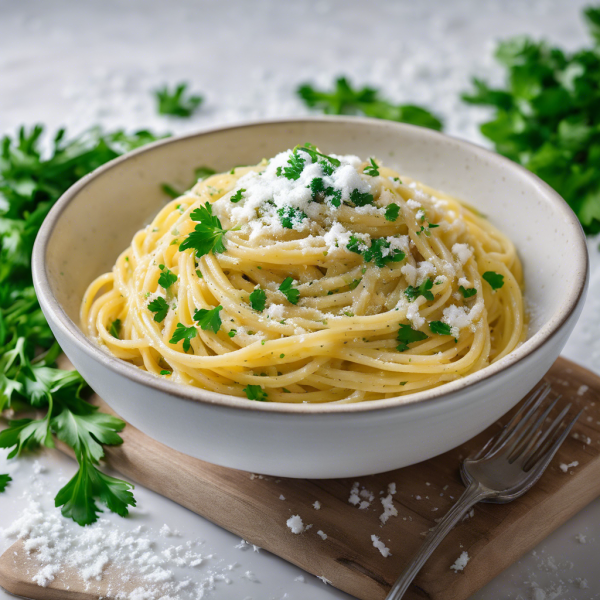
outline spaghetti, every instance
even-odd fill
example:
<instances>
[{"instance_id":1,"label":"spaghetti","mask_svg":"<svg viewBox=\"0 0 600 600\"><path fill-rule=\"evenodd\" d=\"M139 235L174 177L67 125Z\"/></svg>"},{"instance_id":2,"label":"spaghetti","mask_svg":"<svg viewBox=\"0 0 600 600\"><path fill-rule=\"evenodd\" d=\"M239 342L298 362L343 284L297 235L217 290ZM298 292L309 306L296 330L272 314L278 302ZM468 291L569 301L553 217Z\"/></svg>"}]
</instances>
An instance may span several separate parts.
<instances>
[{"instance_id":1,"label":"spaghetti","mask_svg":"<svg viewBox=\"0 0 600 600\"><path fill-rule=\"evenodd\" d=\"M477 371L511 352L525 337L521 265L512 242L474 210L452 198L386 168L373 159L366 162L352 156L326 156L308 143L252 167L241 167L199 181L192 190L166 205L149 225L134 235L131 246L120 255L113 269L92 282L84 297L81 314L84 331L112 354L160 377L212 391L257 400L280 402L350 403L398 396L432 388Z\"/></svg>"}]
</instances>

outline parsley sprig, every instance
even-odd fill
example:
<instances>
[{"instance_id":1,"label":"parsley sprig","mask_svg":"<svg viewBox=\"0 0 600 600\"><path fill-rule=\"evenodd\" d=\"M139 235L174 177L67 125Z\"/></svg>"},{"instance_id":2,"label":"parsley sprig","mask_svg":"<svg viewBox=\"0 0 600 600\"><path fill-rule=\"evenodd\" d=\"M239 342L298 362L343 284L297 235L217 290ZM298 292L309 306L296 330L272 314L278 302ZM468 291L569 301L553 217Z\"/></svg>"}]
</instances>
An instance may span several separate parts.
<instances>
[{"instance_id":1,"label":"parsley sprig","mask_svg":"<svg viewBox=\"0 0 600 600\"><path fill-rule=\"evenodd\" d=\"M148 308L150 311L155 313L154 317L154 321L158 322L162 322L168 314L169 306L164 297L157 297L148 304Z\"/></svg>"},{"instance_id":2,"label":"parsley sprig","mask_svg":"<svg viewBox=\"0 0 600 600\"><path fill-rule=\"evenodd\" d=\"M418 330L413 329L410 325L405 324L401 324L397 336L399 344L396 349L400 352L403 352L409 349L409 344L415 342L424 340L428 338L426 334Z\"/></svg>"},{"instance_id":3,"label":"parsley sprig","mask_svg":"<svg viewBox=\"0 0 600 600\"><path fill-rule=\"evenodd\" d=\"M7 474L0 474L0 493L5 491L5 490L7 486L12 480L12 478Z\"/></svg>"},{"instance_id":4,"label":"parsley sprig","mask_svg":"<svg viewBox=\"0 0 600 600\"><path fill-rule=\"evenodd\" d=\"M319 109L328 114L364 115L370 117L413 124L441 131L442 125L440 119L424 108L415 105L405 104L394 104L381 98L378 91L373 88L365 87L358 89L353 88L347 78L341 77L336 80L334 89L330 91L319 90L310 84L302 84L296 92L308 107Z\"/></svg>"},{"instance_id":5,"label":"parsley sprig","mask_svg":"<svg viewBox=\"0 0 600 600\"><path fill-rule=\"evenodd\" d=\"M212 205L207 201L204 206L198 207L191 212L190 217L192 220L198 223L195 228L185 239L179 246L180 251L191 249L195 250L197 259L211 252L216 253L225 251L225 246L223 237L229 230L224 230L218 217L212 214Z\"/></svg>"},{"instance_id":6,"label":"parsley sprig","mask_svg":"<svg viewBox=\"0 0 600 600\"><path fill-rule=\"evenodd\" d=\"M268 395L260 385L252 385L250 384L245 388L243 390L249 400L262 401L267 401Z\"/></svg>"},{"instance_id":7,"label":"parsley sprig","mask_svg":"<svg viewBox=\"0 0 600 600\"><path fill-rule=\"evenodd\" d=\"M157 102L158 114L174 116L182 118L190 117L196 111L203 101L203 96L187 93L188 83L180 83L175 86L172 91L166 84L154 92Z\"/></svg>"},{"instance_id":8,"label":"parsley sprig","mask_svg":"<svg viewBox=\"0 0 600 600\"><path fill-rule=\"evenodd\" d=\"M292 287L293 281L293 277L287 277L281 284L278 289L284 294L289 302L295 305L299 302L300 292L298 289Z\"/></svg>"},{"instance_id":9,"label":"parsley sprig","mask_svg":"<svg viewBox=\"0 0 600 600\"><path fill-rule=\"evenodd\" d=\"M404 293L408 299L412 302L419 296L423 296L429 301L434 301L434 296L431 290L433 286L433 282L428 278L421 283L418 287L408 286Z\"/></svg>"},{"instance_id":10,"label":"parsley sprig","mask_svg":"<svg viewBox=\"0 0 600 600\"><path fill-rule=\"evenodd\" d=\"M494 117L481 126L482 133L494 143L496 151L523 165L549 184L570 204L588 234L600 232L600 110L600 7L590 7L583 12L593 42L591 46L572 52L521 36L503 41L497 47L495 55L497 60L506 70L506 84L496 89L481 79L473 79L473 91L463 95L463 99L469 103L494 107Z\"/></svg>"},{"instance_id":11,"label":"parsley sprig","mask_svg":"<svg viewBox=\"0 0 600 600\"><path fill-rule=\"evenodd\" d=\"M55 364L60 350L39 307L31 279L31 253L34 239L45 216L61 194L83 176L123 153L159 138L146 130L128 134L120 130L107 133L96 127L73 139L68 140L63 128L51 139L46 152L42 153L43 126L37 125L29 129L21 128L16 137L5 136L0 145L0 412L6 409L47 411L40 419L16 419L9 422L9 427L0 433L0 447L11 449L10 457L42 445L53 446L53 433L72 447L79 463L79 473L58 493L56 501L64 514L83 525L96 521L99 501L124 516L129 506L135 505L130 484L104 475L97 468L102 444L122 443L118 433L125 425L123 421L100 413L84 400L89 391L78 372L58 369ZM110 327L110 333L116 337L120 334L116 319ZM72 435L82 429L88 428L89 435Z\"/></svg>"},{"instance_id":12,"label":"parsley sprig","mask_svg":"<svg viewBox=\"0 0 600 600\"><path fill-rule=\"evenodd\" d=\"M401 262L406 256L404 252L398 249L390 249L391 243L384 238L376 238L371 240L371 247L367 246L365 242L355 236L351 236L348 244L346 248L351 251L362 256L366 262L374 261L376 265L381 268L390 262Z\"/></svg>"}]
</instances>

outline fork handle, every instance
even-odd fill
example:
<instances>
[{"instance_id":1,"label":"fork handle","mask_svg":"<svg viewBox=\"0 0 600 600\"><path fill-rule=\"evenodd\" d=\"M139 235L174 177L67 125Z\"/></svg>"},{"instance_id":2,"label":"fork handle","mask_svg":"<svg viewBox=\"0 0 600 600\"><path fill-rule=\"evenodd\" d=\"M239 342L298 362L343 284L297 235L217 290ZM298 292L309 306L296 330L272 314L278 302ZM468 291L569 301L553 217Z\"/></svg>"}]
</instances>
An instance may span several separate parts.
<instances>
[{"instance_id":1,"label":"fork handle","mask_svg":"<svg viewBox=\"0 0 600 600\"><path fill-rule=\"evenodd\" d=\"M385 600L400 600L417 574L434 551L459 520L478 502L493 494L478 483L472 482L454 505L443 518L432 530L427 537L416 555L397 580Z\"/></svg>"}]
</instances>

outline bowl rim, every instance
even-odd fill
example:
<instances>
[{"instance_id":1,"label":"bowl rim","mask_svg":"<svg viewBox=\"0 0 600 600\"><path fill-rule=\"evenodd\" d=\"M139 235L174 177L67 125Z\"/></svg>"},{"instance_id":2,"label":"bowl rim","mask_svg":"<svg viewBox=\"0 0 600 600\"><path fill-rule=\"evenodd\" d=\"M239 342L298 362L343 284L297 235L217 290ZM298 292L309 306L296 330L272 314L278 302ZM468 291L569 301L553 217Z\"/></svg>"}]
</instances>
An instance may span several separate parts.
<instances>
[{"instance_id":1,"label":"bowl rim","mask_svg":"<svg viewBox=\"0 0 600 600\"><path fill-rule=\"evenodd\" d=\"M408 124L363 117L325 116L246 121L238 124L205 128L189 133L158 140L115 158L86 175L72 186L59 198L46 217L36 237L32 257L33 282L40 304L51 318L75 344L79 350L111 371L132 381L186 401L249 411L311 415L338 414L377 411L432 402L479 385L527 358L538 350L561 330L583 298L589 278L589 259L584 232L575 214L561 196L538 177L520 165L479 145L429 129ZM408 395L349 404L292 404L272 402L249 402L247 399L166 381L110 354L88 338L66 313L52 292L45 260L47 248L60 217L77 195L94 180L133 158L161 147L220 132L267 126L290 126L304 123L361 124L375 128L407 130L433 140L452 141L477 157L514 171L533 182L540 194L555 204L563 214L565 225L574 231L572 262L584 267L585 275L567 294L557 311L534 335L498 361L476 372L438 387Z\"/></svg>"}]
</instances>

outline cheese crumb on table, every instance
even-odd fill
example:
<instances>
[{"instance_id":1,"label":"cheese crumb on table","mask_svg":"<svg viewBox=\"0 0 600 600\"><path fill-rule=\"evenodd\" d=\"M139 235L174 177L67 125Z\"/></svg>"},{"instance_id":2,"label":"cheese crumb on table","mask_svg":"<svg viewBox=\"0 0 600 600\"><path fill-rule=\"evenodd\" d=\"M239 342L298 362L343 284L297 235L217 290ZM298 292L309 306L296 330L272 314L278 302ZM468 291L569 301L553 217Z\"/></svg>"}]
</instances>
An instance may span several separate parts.
<instances>
[{"instance_id":1,"label":"cheese crumb on table","mask_svg":"<svg viewBox=\"0 0 600 600\"><path fill-rule=\"evenodd\" d=\"M463 551L459 557L457 558L455 562L450 568L456 572L463 571L468 562L469 562L470 558L467 552Z\"/></svg>"},{"instance_id":2,"label":"cheese crumb on table","mask_svg":"<svg viewBox=\"0 0 600 600\"><path fill-rule=\"evenodd\" d=\"M391 556L391 552L379 538L379 537L375 535L371 535L371 539L375 548L378 549L382 556L387 558L387 557Z\"/></svg>"},{"instance_id":3,"label":"cheese crumb on table","mask_svg":"<svg viewBox=\"0 0 600 600\"><path fill-rule=\"evenodd\" d=\"M300 534L305 531L305 527L303 521L299 515L294 515L288 519L286 523L291 532L295 534Z\"/></svg>"},{"instance_id":4,"label":"cheese crumb on table","mask_svg":"<svg viewBox=\"0 0 600 600\"><path fill-rule=\"evenodd\" d=\"M562 462L559 466L560 470L564 473L567 473L569 469L576 467L579 465L578 461L574 461L568 464Z\"/></svg>"},{"instance_id":5,"label":"cheese crumb on table","mask_svg":"<svg viewBox=\"0 0 600 600\"><path fill-rule=\"evenodd\" d=\"M316 533L324 540L326 540L328 536L321 530L320 530Z\"/></svg>"},{"instance_id":6,"label":"cheese crumb on table","mask_svg":"<svg viewBox=\"0 0 600 600\"><path fill-rule=\"evenodd\" d=\"M313 503L313 507L315 510L319 510L321 507L321 505L319 501L316 501Z\"/></svg>"}]
</instances>

